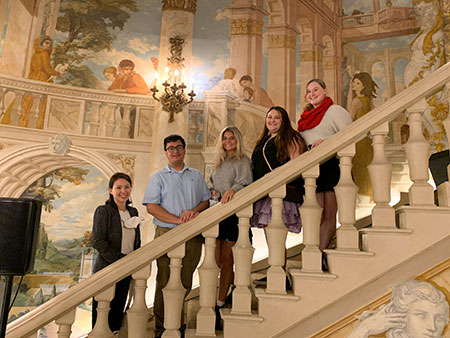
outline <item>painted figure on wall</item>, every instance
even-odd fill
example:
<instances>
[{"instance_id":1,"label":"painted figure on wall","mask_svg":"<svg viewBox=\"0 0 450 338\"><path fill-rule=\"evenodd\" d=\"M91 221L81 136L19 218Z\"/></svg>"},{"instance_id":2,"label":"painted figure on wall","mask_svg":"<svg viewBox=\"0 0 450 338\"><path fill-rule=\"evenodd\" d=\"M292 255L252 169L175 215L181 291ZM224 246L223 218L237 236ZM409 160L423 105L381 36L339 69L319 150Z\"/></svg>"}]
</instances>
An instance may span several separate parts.
<instances>
[{"instance_id":1,"label":"painted figure on wall","mask_svg":"<svg viewBox=\"0 0 450 338\"><path fill-rule=\"evenodd\" d=\"M445 55L443 25L443 14L441 10L439 0L413 0L417 17L420 27L420 31L410 44L411 52L411 58L404 71L404 81L406 86L410 86L445 64ZM438 93L427 100L428 106L424 113L424 117L427 127L424 132L425 136L430 143L433 151L441 151L448 147L448 143L442 122L446 117L448 113L446 93ZM402 128L402 138L407 139L409 129L406 126Z\"/></svg>"},{"instance_id":2,"label":"painted figure on wall","mask_svg":"<svg viewBox=\"0 0 450 338\"><path fill-rule=\"evenodd\" d=\"M35 39L34 46L34 54L32 55L30 68L29 79L46 82L52 82L54 76L58 76L62 75L60 72L52 68L51 62L52 40L48 35L42 35ZM25 95L22 101L22 110L20 119L17 124L22 127L27 127L28 125L30 112L33 105L34 100L32 95ZM45 115L45 111L47 99L44 96L39 103L39 114L36 126L39 129L43 129ZM1 122L3 124L11 124L11 115L15 102L12 102L6 111Z\"/></svg>"},{"instance_id":3,"label":"painted figure on wall","mask_svg":"<svg viewBox=\"0 0 450 338\"><path fill-rule=\"evenodd\" d=\"M108 80L112 83L111 84L108 88L108 90L113 90L112 84L114 83L118 76L117 72L117 68L113 66L109 66L111 67L108 67L103 70L103 74L107 80Z\"/></svg>"},{"instance_id":4,"label":"painted figure on wall","mask_svg":"<svg viewBox=\"0 0 450 338\"><path fill-rule=\"evenodd\" d=\"M248 87L249 88L253 90L253 95L251 99L250 100L251 103L259 105L265 107L269 108L274 106L274 105L271 99L268 94L264 89L253 84L253 80L251 76L247 75L245 75L240 78L239 82L240 86L244 89Z\"/></svg>"},{"instance_id":5,"label":"painted figure on wall","mask_svg":"<svg viewBox=\"0 0 450 338\"><path fill-rule=\"evenodd\" d=\"M224 74L224 79L220 81L219 82L216 86L211 89L211 91L225 91L233 95L234 96L238 97L238 93L237 82L234 78L236 74L236 69L231 67L225 69Z\"/></svg>"},{"instance_id":6,"label":"painted figure on wall","mask_svg":"<svg viewBox=\"0 0 450 338\"><path fill-rule=\"evenodd\" d=\"M408 280L393 287L391 301L389 304L382 305L376 310L372 310L366 311L359 317L360 323L350 335L349 338L365 338L377 334L386 332L386 338L419 337L441 337L444 329L448 323L449 319L449 305L443 293L431 284L423 281Z\"/></svg>"},{"instance_id":7,"label":"painted figure on wall","mask_svg":"<svg viewBox=\"0 0 450 338\"><path fill-rule=\"evenodd\" d=\"M143 77L134 71L135 65L132 60L125 59L120 61L118 68L120 74L114 81L111 85L109 90L116 92L126 93L131 94L148 94L149 90L148 86Z\"/></svg>"},{"instance_id":8,"label":"painted figure on wall","mask_svg":"<svg viewBox=\"0 0 450 338\"><path fill-rule=\"evenodd\" d=\"M365 72L361 72L354 75L354 76L351 82L352 92L352 99L349 105L349 112L353 121L367 114L372 108L372 99L376 97L376 91L377 85L372 78L371 75ZM370 137L366 137L357 143L356 144L356 153L352 161L353 163L353 167L352 171L355 184L359 187L359 194L372 196L372 188L370 180L370 176L367 167L371 163L373 156L373 150Z\"/></svg>"}]
</instances>

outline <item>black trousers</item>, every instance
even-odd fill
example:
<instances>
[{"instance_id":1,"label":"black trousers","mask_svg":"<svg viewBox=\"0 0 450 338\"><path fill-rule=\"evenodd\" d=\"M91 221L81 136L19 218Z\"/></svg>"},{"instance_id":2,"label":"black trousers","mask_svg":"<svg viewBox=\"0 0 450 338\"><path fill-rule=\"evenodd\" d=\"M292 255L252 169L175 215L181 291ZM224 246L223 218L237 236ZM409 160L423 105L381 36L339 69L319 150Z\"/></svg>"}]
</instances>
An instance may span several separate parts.
<instances>
[{"instance_id":1,"label":"black trousers","mask_svg":"<svg viewBox=\"0 0 450 338\"><path fill-rule=\"evenodd\" d=\"M128 276L117 283L115 289L115 295L110 304L110 309L108 317L108 321L109 327L112 332L119 331L123 320L125 307L127 299L130 284L131 280L131 276ZM93 299L92 310L92 328L94 328L96 322L97 316L97 310L98 302Z\"/></svg>"}]
</instances>

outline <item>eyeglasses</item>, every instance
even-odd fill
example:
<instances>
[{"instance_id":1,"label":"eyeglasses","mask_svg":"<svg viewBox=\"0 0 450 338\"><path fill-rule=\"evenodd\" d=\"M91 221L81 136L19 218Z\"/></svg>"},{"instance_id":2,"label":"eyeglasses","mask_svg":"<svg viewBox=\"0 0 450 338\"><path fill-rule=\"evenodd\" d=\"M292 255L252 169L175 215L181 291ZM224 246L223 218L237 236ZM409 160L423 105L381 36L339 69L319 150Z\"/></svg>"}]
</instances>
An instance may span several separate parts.
<instances>
[{"instance_id":1,"label":"eyeglasses","mask_svg":"<svg viewBox=\"0 0 450 338\"><path fill-rule=\"evenodd\" d=\"M179 145L177 146L171 146L166 148L166 151L173 152L177 150L178 151L180 151L184 149L185 147L183 145Z\"/></svg>"}]
</instances>

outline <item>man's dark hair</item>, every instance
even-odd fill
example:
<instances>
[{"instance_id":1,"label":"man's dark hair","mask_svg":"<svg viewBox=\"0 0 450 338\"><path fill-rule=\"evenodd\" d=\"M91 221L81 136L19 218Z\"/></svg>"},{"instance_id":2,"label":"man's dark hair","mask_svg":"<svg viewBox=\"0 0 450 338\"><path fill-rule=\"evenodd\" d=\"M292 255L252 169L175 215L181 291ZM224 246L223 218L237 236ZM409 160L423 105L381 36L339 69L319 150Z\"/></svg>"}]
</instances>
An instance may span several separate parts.
<instances>
[{"instance_id":1,"label":"man's dark hair","mask_svg":"<svg viewBox=\"0 0 450 338\"><path fill-rule=\"evenodd\" d=\"M166 147L169 142L175 142L179 140L182 143L183 147L186 147L186 143L182 136L175 134L174 134L167 136L164 140L164 151L168 150L166 148Z\"/></svg>"},{"instance_id":2,"label":"man's dark hair","mask_svg":"<svg viewBox=\"0 0 450 338\"><path fill-rule=\"evenodd\" d=\"M121 68L128 67L132 67L133 71L135 67L135 63L132 60L124 59L120 61L119 66Z\"/></svg>"},{"instance_id":3,"label":"man's dark hair","mask_svg":"<svg viewBox=\"0 0 450 338\"><path fill-rule=\"evenodd\" d=\"M241 77L239 81L239 83L242 81L246 80L247 81L253 82L253 80L251 76L249 75L245 75Z\"/></svg>"}]
</instances>

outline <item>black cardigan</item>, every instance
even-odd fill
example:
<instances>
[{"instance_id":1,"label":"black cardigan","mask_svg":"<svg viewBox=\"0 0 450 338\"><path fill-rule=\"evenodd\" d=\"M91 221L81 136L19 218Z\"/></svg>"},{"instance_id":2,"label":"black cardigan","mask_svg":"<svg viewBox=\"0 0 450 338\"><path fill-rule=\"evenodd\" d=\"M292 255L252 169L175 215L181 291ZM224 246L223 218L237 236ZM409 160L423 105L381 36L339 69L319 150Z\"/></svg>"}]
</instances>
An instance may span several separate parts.
<instances>
[{"instance_id":1,"label":"black cardigan","mask_svg":"<svg viewBox=\"0 0 450 338\"><path fill-rule=\"evenodd\" d=\"M126 255L121 254L122 234L122 226L120 216L117 205L112 201L98 207L94 214L94 219L91 243L92 245L99 253L96 260L94 268L94 272L97 272L110 264L125 256ZM134 250L138 249L141 245L140 234L140 225L135 230ZM131 217L138 216L138 212L136 208L128 206L127 207Z\"/></svg>"}]
</instances>

